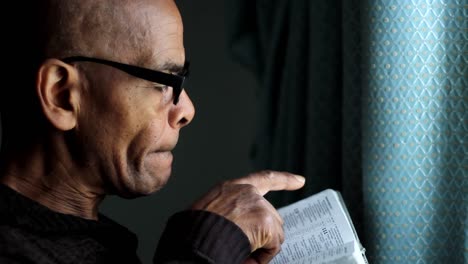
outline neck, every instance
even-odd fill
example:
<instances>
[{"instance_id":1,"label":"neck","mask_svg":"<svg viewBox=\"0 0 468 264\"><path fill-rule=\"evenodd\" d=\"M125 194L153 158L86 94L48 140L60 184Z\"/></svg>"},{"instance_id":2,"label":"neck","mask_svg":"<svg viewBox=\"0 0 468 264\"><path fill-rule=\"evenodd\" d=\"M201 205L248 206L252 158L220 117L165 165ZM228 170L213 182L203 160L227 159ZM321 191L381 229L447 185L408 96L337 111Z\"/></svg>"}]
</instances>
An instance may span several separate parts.
<instances>
[{"instance_id":1,"label":"neck","mask_svg":"<svg viewBox=\"0 0 468 264\"><path fill-rule=\"evenodd\" d=\"M79 169L70 162L66 153L55 152L48 148L39 145L26 151L27 154L9 153L1 168L0 182L6 185L25 196L47 207L52 210L60 213L74 215L83 218L97 220L98 216L98 208L105 196L101 189L90 186L83 177L90 172L83 169Z\"/></svg>"}]
</instances>

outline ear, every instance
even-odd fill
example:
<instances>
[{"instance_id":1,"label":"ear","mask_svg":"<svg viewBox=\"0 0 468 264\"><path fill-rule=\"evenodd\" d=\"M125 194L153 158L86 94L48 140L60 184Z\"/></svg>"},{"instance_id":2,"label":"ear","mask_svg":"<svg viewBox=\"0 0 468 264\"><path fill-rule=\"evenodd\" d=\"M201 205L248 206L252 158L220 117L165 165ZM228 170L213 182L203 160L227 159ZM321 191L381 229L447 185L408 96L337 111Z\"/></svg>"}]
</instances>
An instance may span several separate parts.
<instances>
[{"instance_id":1,"label":"ear","mask_svg":"<svg viewBox=\"0 0 468 264\"><path fill-rule=\"evenodd\" d=\"M79 108L80 94L79 75L77 69L71 65L56 59L48 59L42 63L37 73L36 90L44 113L46 117L54 127L60 130L65 131L73 129L76 125Z\"/></svg>"}]
</instances>

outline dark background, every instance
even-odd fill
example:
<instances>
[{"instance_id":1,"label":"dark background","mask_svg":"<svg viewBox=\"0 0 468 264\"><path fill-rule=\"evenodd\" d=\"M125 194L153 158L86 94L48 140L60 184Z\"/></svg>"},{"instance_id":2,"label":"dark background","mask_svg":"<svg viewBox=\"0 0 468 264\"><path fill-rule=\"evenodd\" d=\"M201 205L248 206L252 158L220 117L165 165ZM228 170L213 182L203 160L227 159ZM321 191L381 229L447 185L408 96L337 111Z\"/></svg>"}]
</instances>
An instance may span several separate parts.
<instances>
[{"instance_id":1,"label":"dark background","mask_svg":"<svg viewBox=\"0 0 468 264\"><path fill-rule=\"evenodd\" d=\"M186 51L191 62L191 73L187 89L189 95L194 103L196 110L195 118L189 126L182 129L179 142L176 149L172 176L165 188L150 196L127 201L117 197L108 197L101 208L102 212L135 232L139 238L139 254L144 264L150 262L160 236L168 217L177 211L183 210L217 183L225 179L239 177L251 172L249 153L253 138L255 121L255 96L256 82L253 76L230 58L227 47L226 11L224 1L214 0L202 1L177 1L183 19Z\"/></svg>"}]
</instances>

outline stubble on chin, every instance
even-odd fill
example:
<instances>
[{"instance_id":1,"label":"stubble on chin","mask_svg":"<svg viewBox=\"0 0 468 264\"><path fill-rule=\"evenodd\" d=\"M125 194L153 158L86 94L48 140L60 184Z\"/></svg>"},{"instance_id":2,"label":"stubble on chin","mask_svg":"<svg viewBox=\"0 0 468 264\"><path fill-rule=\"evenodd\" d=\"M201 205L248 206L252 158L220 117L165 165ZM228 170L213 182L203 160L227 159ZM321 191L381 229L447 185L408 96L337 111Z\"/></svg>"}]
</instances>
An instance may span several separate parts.
<instances>
[{"instance_id":1,"label":"stubble on chin","mask_svg":"<svg viewBox=\"0 0 468 264\"><path fill-rule=\"evenodd\" d=\"M147 155L137 167L129 168L127 178L127 189L129 194L133 197L144 196L149 195L163 188L170 178L172 171L172 153L168 152L156 152Z\"/></svg>"}]
</instances>

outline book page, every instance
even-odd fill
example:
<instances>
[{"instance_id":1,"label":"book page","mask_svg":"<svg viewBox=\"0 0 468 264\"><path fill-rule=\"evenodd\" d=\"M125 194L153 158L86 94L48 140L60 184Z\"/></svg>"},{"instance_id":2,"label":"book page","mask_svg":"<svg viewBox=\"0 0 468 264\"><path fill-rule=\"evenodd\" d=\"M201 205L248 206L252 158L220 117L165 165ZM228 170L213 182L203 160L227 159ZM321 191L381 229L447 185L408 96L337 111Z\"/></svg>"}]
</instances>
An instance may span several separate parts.
<instances>
[{"instance_id":1,"label":"book page","mask_svg":"<svg viewBox=\"0 0 468 264\"><path fill-rule=\"evenodd\" d=\"M282 251L272 260L272 264L299 263L343 263L367 263L366 261L358 262L354 260L361 255L361 249L359 241L355 235L354 229L351 221L348 217L347 210L342 203L338 192L328 189L310 197L278 210L284 220L285 240L282 246Z\"/></svg>"}]
</instances>

